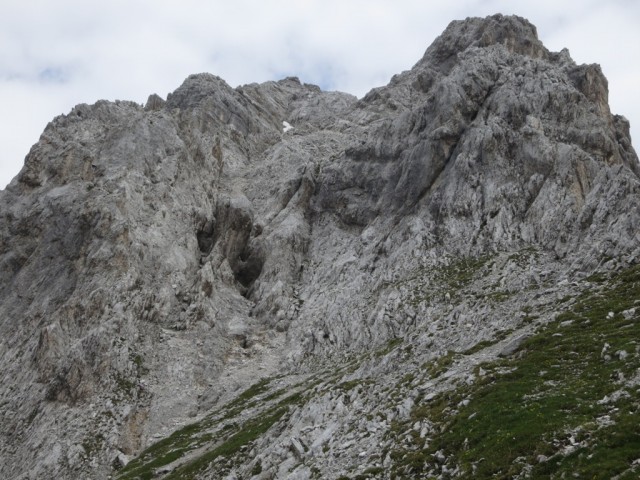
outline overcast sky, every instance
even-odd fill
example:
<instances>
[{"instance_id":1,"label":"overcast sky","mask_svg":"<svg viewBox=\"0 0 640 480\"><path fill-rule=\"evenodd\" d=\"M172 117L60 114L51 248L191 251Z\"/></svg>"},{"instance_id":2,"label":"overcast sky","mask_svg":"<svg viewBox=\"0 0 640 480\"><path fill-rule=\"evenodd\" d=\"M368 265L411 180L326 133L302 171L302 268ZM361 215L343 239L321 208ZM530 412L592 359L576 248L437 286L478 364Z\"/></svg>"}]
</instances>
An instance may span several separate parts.
<instances>
[{"instance_id":1,"label":"overcast sky","mask_svg":"<svg viewBox=\"0 0 640 480\"><path fill-rule=\"evenodd\" d=\"M0 0L0 189L19 172L27 153L49 121L80 103L93 103L100 99L124 99L144 103L151 92L163 96L176 89L190 73L210 72L220 76L233 86L297 75L304 83L314 83L325 89L346 91L361 97L370 89L387 83L392 75L411 68L451 20L498 13L523 15L537 26L539 37L552 52L567 47L577 63L600 63L609 81L611 110L631 120L633 140L640 141L640 0L544 0L530 1L484 0L435 1L425 0L179 0Z\"/></svg>"}]
</instances>

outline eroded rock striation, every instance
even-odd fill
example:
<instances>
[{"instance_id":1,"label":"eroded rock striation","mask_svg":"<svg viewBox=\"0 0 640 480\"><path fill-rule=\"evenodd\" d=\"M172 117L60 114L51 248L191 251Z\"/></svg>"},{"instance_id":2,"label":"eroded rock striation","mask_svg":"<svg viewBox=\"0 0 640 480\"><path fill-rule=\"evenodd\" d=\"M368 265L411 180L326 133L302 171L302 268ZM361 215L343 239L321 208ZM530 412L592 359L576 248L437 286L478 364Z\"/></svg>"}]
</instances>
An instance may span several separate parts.
<instances>
[{"instance_id":1,"label":"eroded rock striation","mask_svg":"<svg viewBox=\"0 0 640 480\"><path fill-rule=\"evenodd\" d=\"M465 476L472 468L446 449L428 450L438 439L437 419L420 414L421 405L482 377L482 362L519 355L524 345L595 285L592 278L633 269L640 255L640 169L625 119L609 112L607 82L598 65L577 65L566 50L550 53L537 38L535 27L520 17L495 16L452 22L415 66L360 99L302 83L296 78L232 88L213 74L192 75L165 100L152 94L145 106L123 101L80 105L53 120L26 157L24 168L0 195L0 421L0 476L7 478L242 478L336 478L343 474L385 478L416 475ZM170 437L183 443L154 444L188 423L199 426ZM411 464L404 463L414 452L429 452ZM625 318L638 318L629 305ZM129 463L150 445L153 450ZM534 468L527 458L521 468Z\"/></svg>"}]
</instances>

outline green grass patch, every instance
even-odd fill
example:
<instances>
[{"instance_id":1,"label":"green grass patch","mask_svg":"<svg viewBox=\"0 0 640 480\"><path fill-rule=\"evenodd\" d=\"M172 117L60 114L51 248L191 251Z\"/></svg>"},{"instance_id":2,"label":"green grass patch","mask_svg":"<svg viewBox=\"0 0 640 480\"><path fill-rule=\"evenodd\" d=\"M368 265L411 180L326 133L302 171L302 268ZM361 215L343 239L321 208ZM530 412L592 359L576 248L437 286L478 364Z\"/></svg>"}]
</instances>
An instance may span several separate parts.
<instances>
[{"instance_id":1,"label":"green grass patch","mask_svg":"<svg viewBox=\"0 0 640 480\"><path fill-rule=\"evenodd\" d=\"M447 353L438 358L432 362L428 362L423 365L423 368L427 373L431 379L435 379L447 371L448 369L453 363L455 359L456 353L452 351L447 351Z\"/></svg>"},{"instance_id":2,"label":"green grass patch","mask_svg":"<svg viewBox=\"0 0 640 480\"><path fill-rule=\"evenodd\" d=\"M241 429L226 439L225 441L189 463L179 468L166 477L167 480L180 480L191 479L200 472L207 468L215 459L221 456L229 457L239 452L241 448L256 439L267 431L288 412L288 406L300 403L303 398L303 394L299 393L290 396L286 398L276 406L268 411L246 422Z\"/></svg>"},{"instance_id":3,"label":"green grass patch","mask_svg":"<svg viewBox=\"0 0 640 480\"><path fill-rule=\"evenodd\" d=\"M350 391L359 386L362 384L362 380L358 379L354 379L356 380L346 381L341 383L336 386L336 388L343 390L346 392Z\"/></svg>"},{"instance_id":4,"label":"green grass patch","mask_svg":"<svg viewBox=\"0 0 640 480\"><path fill-rule=\"evenodd\" d=\"M132 480L138 477L145 478L152 478L153 471L158 468L171 463L181 457L186 453L199 441L205 441L210 439L210 436L199 437L199 435L206 426L201 422L188 425L176 431L166 438L152 445L144 451L135 459L128 464L119 473L119 479L123 480L130 479Z\"/></svg>"},{"instance_id":5,"label":"green grass patch","mask_svg":"<svg viewBox=\"0 0 640 480\"><path fill-rule=\"evenodd\" d=\"M471 355L491 346L505 339L509 335L514 331L511 329L507 329L496 333L491 340L484 340L479 342L461 353L464 355Z\"/></svg>"},{"instance_id":6,"label":"green grass patch","mask_svg":"<svg viewBox=\"0 0 640 480\"><path fill-rule=\"evenodd\" d=\"M463 352L462 351L463 355L471 355L491 346L497 343L499 340L495 339L497 340L484 340L477 343L468 349Z\"/></svg>"},{"instance_id":7,"label":"green grass patch","mask_svg":"<svg viewBox=\"0 0 640 480\"><path fill-rule=\"evenodd\" d=\"M166 438L152 445L144 451L135 459L119 472L119 479L124 480L139 478L152 478L153 471L158 468L169 464L180 458L190 451L204 443L212 440L214 438L209 434L202 433L214 425L213 414L201 421L186 426L176 431ZM268 391L270 379L263 379L245 390L222 409L223 415L216 421L221 421L233 418L246 409L256 404L250 401L255 397ZM277 391L270 396L275 399L283 391ZM232 425L226 425L221 432L227 432Z\"/></svg>"},{"instance_id":8,"label":"green grass patch","mask_svg":"<svg viewBox=\"0 0 640 480\"><path fill-rule=\"evenodd\" d=\"M515 262L520 268L524 268L528 267L531 263L533 259L537 259L539 256L539 252L533 247L527 247L516 252L508 256L508 260Z\"/></svg>"},{"instance_id":9,"label":"green grass patch","mask_svg":"<svg viewBox=\"0 0 640 480\"><path fill-rule=\"evenodd\" d=\"M640 316L627 320L620 312L635 306L635 301L640 298L640 267L634 267L611 279L607 284L589 290L578 297L573 305L553 322L525 341L520 348L522 355L515 359L503 359L481 366L488 373L472 384L427 402L417 402L410 420L428 419L438 425L441 432L432 438L426 449L418 438L414 449L398 449L391 453L394 461L393 473L396 477L440 474L441 466L433 459L437 451L444 453L448 470L458 467L463 478L512 478L523 473L523 468L531 468L531 478L570 478L575 472L581 478L610 478L620 474L624 478L637 478L638 471L632 470L632 462L640 457L640 392L637 387L627 389L618 401L602 402L604 398L625 387L623 379L633 377L640 367ZM437 375L452 358L448 355L438 360L432 368L432 376ZM538 462L539 456L548 457L548 462ZM465 397L469 402L459 403Z\"/></svg>"},{"instance_id":10,"label":"green grass patch","mask_svg":"<svg viewBox=\"0 0 640 480\"><path fill-rule=\"evenodd\" d=\"M157 469L174 462L194 450L208 444L212 447L198 458L179 467L166 478L192 478L195 473L202 470L215 459L221 456L230 456L237 453L243 446L257 438L265 432L288 411L289 406L300 403L304 397L302 392L296 393L281 400L274 406L256 414L253 418L241 425L234 423L227 423L215 433L210 433L216 422L223 421L257 403L252 400L257 396L267 392L270 380L262 380L243 392L229 404L200 421L183 427L164 439L150 446L118 473L118 479L123 480L148 479L153 478ZM284 389L273 391L264 401L276 399L284 393Z\"/></svg>"},{"instance_id":11,"label":"green grass patch","mask_svg":"<svg viewBox=\"0 0 640 480\"><path fill-rule=\"evenodd\" d=\"M386 345L375 352L375 356L379 358L384 356L388 354L392 351L397 347L403 343L403 339L398 337L399 338L394 338L388 341Z\"/></svg>"},{"instance_id":12,"label":"green grass patch","mask_svg":"<svg viewBox=\"0 0 640 480\"><path fill-rule=\"evenodd\" d=\"M229 456L238 452L241 447L254 440L264 433L288 411L284 408L280 408L263 417L252 420L246 423L240 431L230 437L219 446L209 451L195 460L180 468L170 474L166 479L192 479L198 473L204 469L219 456Z\"/></svg>"},{"instance_id":13,"label":"green grass patch","mask_svg":"<svg viewBox=\"0 0 640 480\"><path fill-rule=\"evenodd\" d=\"M465 287L486 267L488 262L493 257L487 256L480 257L469 257L460 259L453 262L449 265L441 268L436 274L436 279L454 291Z\"/></svg>"},{"instance_id":14,"label":"green grass patch","mask_svg":"<svg viewBox=\"0 0 640 480\"><path fill-rule=\"evenodd\" d=\"M386 470L382 467L370 467L366 469L363 472L364 475L369 475L374 477L380 475L382 475L385 471Z\"/></svg>"},{"instance_id":15,"label":"green grass patch","mask_svg":"<svg viewBox=\"0 0 640 480\"><path fill-rule=\"evenodd\" d=\"M492 302L499 303L503 302L509 299L513 294L512 292L506 291L500 291L496 290L486 295L485 294L485 298Z\"/></svg>"},{"instance_id":16,"label":"green grass patch","mask_svg":"<svg viewBox=\"0 0 640 480\"><path fill-rule=\"evenodd\" d=\"M271 379L266 378L249 387L235 399L233 403L243 403L267 391Z\"/></svg>"}]
</instances>

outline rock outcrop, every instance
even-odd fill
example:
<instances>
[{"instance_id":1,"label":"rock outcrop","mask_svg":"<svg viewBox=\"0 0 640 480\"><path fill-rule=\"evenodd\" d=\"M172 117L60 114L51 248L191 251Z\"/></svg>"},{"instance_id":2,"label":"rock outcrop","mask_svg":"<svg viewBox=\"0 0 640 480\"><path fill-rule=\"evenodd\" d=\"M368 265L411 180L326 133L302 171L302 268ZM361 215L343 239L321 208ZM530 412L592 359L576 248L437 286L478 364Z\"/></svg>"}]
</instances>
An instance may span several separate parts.
<instances>
[{"instance_id":1,"label":"rock outcrop","mask_svg":"<svg viewBox=\"0 0 640 480\"><path fill-rule=\"evenodd\" d=\"M598 65L575 65L568 52L550 53L537 38L535 27L522 18L499 16L453 22L413 68L360 98L304 84L295 78L234 88L210 74L193 75L165 100L152 94L145 106L123 101L81 105L52 121L29 153L21 172L0 195L0 416L0 475L4 478L108 478L147 447L189 422L210 418L209 430L226 423L211 413L259 380L268 378L255 405L238 396L237 421L250 422L253 414L274 422L253 424L260 434L247 439L252 459L236 464L203 463L187 477L220 478L224 474L263 478L335 478L367 464L371 475L402 474L393 455L374 457L376 446L424 400L467 380L482 359L515 355L536 329L557 317L559 298L578 296L590 274L633 268L640 256L640 169L625 119L609 112L607 82ZM466 351L483 342L496 344L441 376L423 378L420 366L432 360L446 370L452 352ZM175 473L206 448L200 441L152 469L159 476ZM383 391L363 388L361 382L401 383L393 406L382 406ZM442 452L432 455L433 474L455 476L455 467ZM283 409L266 385L300 394ZM422 418L411 427L418 439L429 438L434 426Z\"/></svg>"}]
</instances>

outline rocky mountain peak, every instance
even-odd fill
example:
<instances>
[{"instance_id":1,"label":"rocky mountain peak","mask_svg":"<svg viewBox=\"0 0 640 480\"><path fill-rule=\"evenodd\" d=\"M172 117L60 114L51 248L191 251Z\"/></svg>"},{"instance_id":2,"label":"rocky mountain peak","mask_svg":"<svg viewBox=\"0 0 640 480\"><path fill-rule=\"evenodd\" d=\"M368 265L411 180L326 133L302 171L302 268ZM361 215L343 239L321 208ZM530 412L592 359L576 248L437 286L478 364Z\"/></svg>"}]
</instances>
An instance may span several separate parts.
<instances>
[{"instance_id":1,"label":"rocky mountain peak","mask_svg":"<svg viewBox=\"0 0 640 480\"><path fill-rule=\"evenodd\" d=\"M446 71L455 60L455 56L471 48L488 48L498 46L503 46L511 53L538 59L545 59L549 57L550 53L538 38L536 27L522 17L497 14L486 18L469 18L459 21L452 21L442 34L438 37L428 49L419 64L428 63L436 64L441 71Z\"/></svg>"},{"instance_id":2,"label":"rocky mountain peak","mask_svg":"<svg viewBox=\"0 0 640 480\"><path fill-rule=\"evenodd\" d=\"M528 398L544 398L548 371L555 386L590 376L619 379L614 389L579 391L594 405L615 405L616 399L632 398L636 356L631 343L611 346L634 336L636 312L640 171L626 120L609 112L607 81L598 65L575 65L568 52L550 53L537 38L535 27L521 17L496 16L452 22L415 66L360 99L290 79L233 87L212 74L192 75L165 100L153 93L144 107L132 102L102 102L79 106L52 121L27 156L23 170L0 195L0 352L2 359L0 473L7 478L313 478L336 478L341 475L465 477L484 467L481 453L470 463L458 453L480 448L471 435L465 446L440 436L457 413L482 419L479 388L498 388L511 367L526 370L541 351L552 357L574 347L562 344L564 327L588 349L534 373ZM548 423L555 439L532 438L537 450L559 456L572 444L558 425ZM545 463L523 450L508 462L533 471ZM576 410L573 428L599 436ZM590 371L573 360L591 355L596 365ZM573 365L563 380L554 365ZM616 298L616 304L598 305L601 298Z\"/></svg>"}]
</instances>

